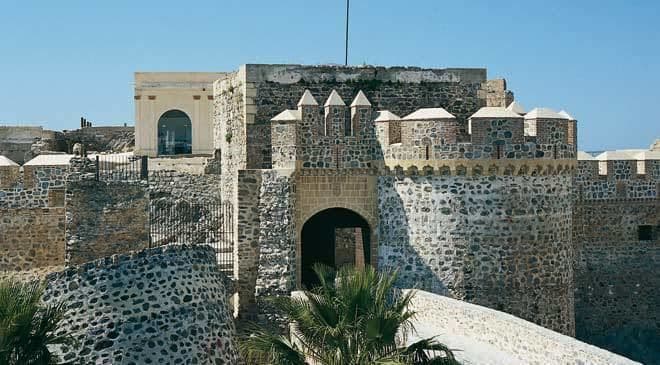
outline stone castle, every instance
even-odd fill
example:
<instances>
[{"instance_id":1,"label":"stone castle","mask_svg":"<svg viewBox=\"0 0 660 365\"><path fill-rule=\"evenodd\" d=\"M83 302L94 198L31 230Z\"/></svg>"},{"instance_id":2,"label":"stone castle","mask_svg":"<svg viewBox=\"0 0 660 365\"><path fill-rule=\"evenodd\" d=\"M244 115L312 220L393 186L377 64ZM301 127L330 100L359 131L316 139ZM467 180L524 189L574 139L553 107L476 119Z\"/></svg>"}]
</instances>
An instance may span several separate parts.
<instances>
[{"instance_id":1,"label":"stone castle","mask_svg":"<svg viewBox=\"0 0 660 365\"><path fill-rule=\"evenodd\" d=\"M656 274L660 259L660 206L657 193L660 186L660 150L615 151L593 156L577 150L577 121L567 113L541 108L525 111L502 80L487 80L486 69L443 69L277 65L245 65L230 73L135 73L135 155L149 156L150 166L161 166L160 171L149 171L148 182L130 183L128 190L123 182L85 182L78 164L62 163L60 167L25 165L21 174L16 166L0 168L0 199L0 210L40 217L47 212L57 219L48 234L58 238L56 255L43 253L47 264L26 262L25 266L48 266L82 262L149 245L148 212L158 200L182 200L225 203L231 211L232 274L235 312L240 318L263 319L272 315L262 298L286 294L315 282L310 267L318 261L335 267L346 264L399 270L399 287L416 288L507 312L542 326L624 354L631 344L611 338L639 332L660 339L660 281ZM19 226L9 218L3 223L8 233ZM100 184L107 199L97 199Z\"/></svg>"}]
</instances>

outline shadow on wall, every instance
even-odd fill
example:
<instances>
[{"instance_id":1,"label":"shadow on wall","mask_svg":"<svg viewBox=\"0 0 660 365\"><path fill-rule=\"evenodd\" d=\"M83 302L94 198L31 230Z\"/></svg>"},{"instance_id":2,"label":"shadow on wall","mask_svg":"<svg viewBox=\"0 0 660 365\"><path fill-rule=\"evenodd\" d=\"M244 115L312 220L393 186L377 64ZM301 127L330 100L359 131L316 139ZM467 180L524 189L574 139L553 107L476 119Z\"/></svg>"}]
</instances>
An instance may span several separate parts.
<instances>
[{"instance_id":1,"label":"shadow on wall","mask_svg":"<svg viewBox=\"0 0 660 365\"><path fill-rule=\"evenodd\" d=\"M301 282L304 287L309 289L317 286L320 282L313 270L314 264L318 263L337 268L336 257L337 248L336 245L336 228L350 228L357 227L361 228L362 242L364 247L362 260L369 264L371 240L369 223L357 213L345 208L331 208L321 211L310 218L304 223L301 234Z\"/></svg>"},{"instance_id":2,"label":"shadow on wall","mask_svg":"<svg viewBox=\"0 0 660 365\"><path fill-rule=\"evenodd\" d=\"M660 329L651 326L645 327L641 327L638 325L629 325L616 328L611 328L607 331L598 335L590 334L579 326L576 329L576 338L582 339L583 338L588 339L589 343L601 348L609 350L648 365L660 365Z\"/></svg>"},{"instance_id":3,"label":"shadow on wall","mask_svg":"<svg viewBox=\"0 0 660 365\"><path fill-rule=\"evenodd\" d=\"M443 273L439 273L433 270L415 247L421 247L428 251L421 253L428 257L432 256L431 261L439 260L444 256L443 252L432 249L430 239L426 242L419 242L413 246L411 229L411 225L420 223L428 226L429 221L411 222L406 211L406 206L395 188L396 180L402 178L395 176L381 176L378 180L378 196L379 218L378 235L379 239L378 256L378 269L383 270L398 270L398 286L405 288L415 288L443 295L450 296L450 290L440 278ZM407 207L431 213L430 207L424 207L422 203L415 207Z\"/></svg>"}]
</instances>

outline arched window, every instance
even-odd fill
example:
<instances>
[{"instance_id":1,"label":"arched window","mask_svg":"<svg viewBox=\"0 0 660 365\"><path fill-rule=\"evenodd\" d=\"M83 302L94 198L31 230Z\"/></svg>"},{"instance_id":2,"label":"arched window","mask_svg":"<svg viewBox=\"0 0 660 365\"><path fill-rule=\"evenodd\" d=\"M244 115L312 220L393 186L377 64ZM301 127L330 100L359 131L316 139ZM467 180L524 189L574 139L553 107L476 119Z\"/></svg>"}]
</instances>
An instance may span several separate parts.
<instances>
[{"instance_id":1,"label":"arched window","mask_svg":"<svg viewBox=\"0 0 660 365\"><path fill-rule=\"evenodd\" d=\"M191 121L187 114L179 110L171 110L166 112L159 118L158 125L158 151L159 155L192 154L192 130Z\"/></svg>"}]
</instances>

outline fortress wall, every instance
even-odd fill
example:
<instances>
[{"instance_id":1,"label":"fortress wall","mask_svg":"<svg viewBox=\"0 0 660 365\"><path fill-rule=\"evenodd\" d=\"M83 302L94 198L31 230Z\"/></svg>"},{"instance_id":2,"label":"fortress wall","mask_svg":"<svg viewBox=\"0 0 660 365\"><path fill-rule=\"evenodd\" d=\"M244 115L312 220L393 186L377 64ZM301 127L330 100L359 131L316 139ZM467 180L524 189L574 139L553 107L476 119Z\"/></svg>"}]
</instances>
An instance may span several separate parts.
<instances>
[{"instance_id":1,"label":"fortress wall","mask_svg":"<svg viewBox=\"0 0 660 365\"><path fill-rule=\"evenodd\" d=\"M218 174L209 174L199 175L186 173L175 171L150 171L148 185L150 202L165 201L171 203L175 201L183 199L196 202L205 203L219 203L221 199L222 183L222 177Z\"/></svg>"},{"instance_id":2,"label":"fortress wall","mask_svg":"<svg viewBox=\"0 0 660 365\"><path fill-rule=\"evenodd\" d=\"M20 171L20 167L15 165L0 165L0 200L4 200L6 197L7 190L11 190L13 188L19 183Z\"/></svg>"},{"instance_id":3,"label":"fortress wall","mask_svg":"<svg viewBox=\"0 0 660 365\"><path fill-rule=\"evenodd\" d=\"M482 145L467 143L458 143L456 144L430 145L429 154L427 159L427 150L426 146L416 146L397 144L382 147L382 152L385 160L458 160L462 159L475 160L487 160L483 163L488 163L488 160L492 160L497 159L497 148L493 145ZM572 159L575 155L575 151L567 145L554 145L530 143L522 144L507 144L502 146L501 151L501 159L519 160L526 159L550 160L561 159ZM557 147L555 156L555 146Z\"/></svg>"},{"instance_id":4,"label":"fortress wall","mask_svg":"<svg viewBox=\"0 0 660 365\"><path fill-rule=\"evenodd\" d=\"M271 128L270 123L265 123L263 124L248 124L246 127L246 137L247 143L246 152L248 160L247 161L247 168L252 169L266 169L273 168L271 145Z\"/></svg>"},{"instance_id":5,"label":"fortress wall","mask_svg":"<svg viewBox=\"0 0 660 365\"><path fill-rule=\"evenodd\" d=\"M142 182L97 181L93 179L85 179L77 180L73 179L67 183L66 206L66 264L78 264L119 253L146 248L149 243L149 198L147 186Z\"/></svg>"},{"instance_id":6,"label":"fortress wall","mask_svg":"<svg viewBox=\"0 0 660 365\"><path fill-rule=\"evenodd\" d=\"M245 80L245 75L243 69L227 77L228 78L214 82L214 108L215 112L213 128L214 132L214 148L221 151L222 187L222 200L233 203L238 193L238 171L247 167L246 145L247 141L246 132L246 118L245 101L248 92Z\"/></svg>"},{"instance_id":7,"label":"fortress wall","mask_svg":"<svg viewBox=\"0 0 660 365\"><path fill-rule=\"evenodd\" d=\"M577 338L646 363L653 363L660 355L657 344L660 340L660 281L656 272L660 264L660 204L658 198L660 175L655 172L660 161L646 160L644 168L646 174L639 174L637 161L607 161L607 175L598 175L598 161L579 161L576 177L577 198L574 209L573 239L576 253L574 267L576 288L575 297ZM649 226L651 235L642 241L639 231L641 226Z\"/></svg>"},{"instance_id":8,"label":"fortress wall","mask_svg":"<svg viewBox=\"0 0 660 365\"><path fill-rule=\"evenodd\" d=\"M535 364L554 365L577 364L602 365L630 365L638 363L567 336L546 329L502 312L423 291L417 291L411 303L411 309L418 313L413 320L420 337L438 336L438 340L452 348L460 349L454 353L462 363L477 364L483 363L494 364Z\"/></svg>"},{"instance_id":9,"label":"fortress wall","mask_svg":"<svg viewBox=\"0 0 660 365\"><path fill-rule=\"evenodd\" d=\"M399 269L399 286L408 288L414 287L504 311L566 334L573 335L575 330L573 305L573 250L571 238L572 213L571 208L571 178L569 174L539 176L382 176L378 178L379 243L378 260L379 268Z\"/></svg>"},{"instance_id":10,"label":"fortress wall","mask_svg":"<svg viewBox=\"0 0 660 365\"><path fill-rule=\"evenodd\" d=\"M20 173L18 167L12 166L1 172L0 183L0 244L0 271L24 271L55 266L64 265L65 228L64 187L68 168L64 166L23 166L24 172Z\"/></svg>"},{"instance_id":11,"label":"fortress wall","mask_svg":"<svg viewBox=\"0 0 660 365\"><path fill-rule=\"evenodd\" d=\"M0 182L4 181L0 190L0 209L25 208L43 208L51 206L61 206L63 201L63 195L66 181L66 177L69 171L68 166L24 166L22 174L18 172L17 168L13 168L2 175Z\"/></svg>"},{"instance_id":12,"label":"fortress wall","mask_svg":"<svg viewBox=\"0 0 660 365\"><path fill-rule=\"evenodd\" d=\"M575 178L577 199L585 201L608 201L614 199L630 199L631 202L640 199L652 199L657 197L660 186L660 160L637 161L633 160L611 160L606 162L592 161L578 161ZM599 170L599 165L608 167L604 170Z\"/></svg>"},{"instance_id":13,"label":"fortress wall","mask_svg":"<svg viewBox=\"0 0 660 365\"><path fill-rule=\"evenodd\" d=\"M235 247L235 275L239 297L240 317L253 319L258 315L256 294L262 298L277 295L288 295L295 285L296 275L296 254L293 211L294 201L294 183L291 176L291 170L240 170L238 175L239 185L238 196L237 235L239 239ZM268 306L261 302L259 309L263 310Z\"/></svg>"},{"instance_id":14,"label":"fortress wall","mask_svg":"<svg viewBox=\"0 0 660 365\"><path fill-rule=\"evenodd\" d=\"M581 202L576 205L574 215L574 241L578 244L576 252L575 272L576 288L576 320L578 337L601 346L606 344L607 336L629 328L652 328L660 331L660 277L656 274L660 264L660 240L657 225L660 220L660 210L657 199L633 202L626 201L599 201ZM638 228L641 223L655 226L656 234L654 239L647 241L640 241L638 237Z\"/></svg>"},{"instance_id":15,"label":"fortress wall","mask_svg":"<svg viewBox=\"0 0 660 365\"><path fill-rule=\"evenodd\" d=\"M371 107L365 106L348 107L339 105L326 108L306 105L299 109L303 121L289 123L289 127L295 128L295 134L281 123L273 123L272 133L275 143L273 147L274 159L282 165L282 157L286 159L296 159L299 167L306 168L359 168L363 169L373 166L373 161L381 159L382 155L377 145L373 122L373 112ZM347 134L346 127L349 123L352 129ZM292 141L298 145L291 146Z\"/></svg>"},{"instance_id":16,"label":"fortress wall","mask_svg":"<svg viewBox=\"0 0 660 365\"><path fill-rule=\"evenodd\" d=\"M64 250L65 243L64 228L64 207L53 207L51 208L32 208L0 209L0 271L21 271L44 267L64 265Z\"/></svg>"},{"instance_id":17,"label":"fortress wall","mask_svg":"<svg viewBox=\"0 0 660 365\"><path fill-rule=\"evenodd\" d=\"M470 83L448 82L426 83L398 83L366 79L351 82L323 81L317 83L300 81L292 84L285 84L273 82L263 82L255 83L257 94L254 101L256 109L255 123L267 123L284 109L296 109L296 104L307 88L321 105L325 102L333 89L337 91L348 106L359 90L363 91L372 105L374 110L388 110L400 116L404 116L420 108L427 107L442 107L457 117L460 132L463 136L467 136L467 118L481 107L486 106L486 101L480 97L481 82Z\"/></svg>"},{"instance_id":18,"label":"fortress wall","mask_svg":"<svg viewBox=\"0 0 660 365\"><path fill-rule=\"evenodd\" d=\"M225 276L217 270L213 250L202 246L166 246L102 259L50 275L44 299L48 303L66 301L66 313L59 331L72 334L77 341L77 345L61 347L57 350L64 360L74 363L114 363L118 364L171 363L193 363L236 364L237 360L234 323L228 309Z\"/></svg>"},{"instance_id":19,"label":"fortress wall","mask_svg":"<svg viewBox=\"0 0 660 365\"><path fill-rule=\"evenodd\" d=\"M443 107L456 116L460 133L458 138L467 139L467 118L481 107L488 105L487 99L499 105L504 102L496 98L487 98L489 90L497 93L496 89L505 87L504 83L490 85L486 85L486 69L421 69L415 68L351 67L284 65L245 65L236 73L244 78L247 92L245 99L245 118L247 126L247 139L251 144L248 148L246 159L248 168L258 168L269 167L267 159L264 155L270 148L270 119L285 109L296 109L296 105L305 90L309 89L321 106L334 88L340 94L347 106L360 89L364 92L375 110L389 110L399 115L403 116L423 107ZM229 118L222 107L218 110L218 105L226 104L226 98L216 101L216 124L221 123L221 119ZM221 81L215 85L228 85L231 81ZM309 151L310 154L322 154L322 151ZM216 142L220 137L216 132ZM507 92L501 89L502 96Z\"/></svg>"}]
</instances>

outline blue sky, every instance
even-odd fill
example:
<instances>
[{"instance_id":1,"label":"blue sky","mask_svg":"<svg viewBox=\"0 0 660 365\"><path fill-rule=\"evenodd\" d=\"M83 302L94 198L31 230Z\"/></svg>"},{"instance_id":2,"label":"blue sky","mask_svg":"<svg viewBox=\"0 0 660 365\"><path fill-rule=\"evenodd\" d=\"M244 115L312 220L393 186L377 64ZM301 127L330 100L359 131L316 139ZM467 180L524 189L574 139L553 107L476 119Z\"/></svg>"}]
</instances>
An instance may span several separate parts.
<instances>
[{"instance_id":1,"label":"blue sky","mask_svg":"<svg viewBox=\"0 0 660 365\"><path fill-rule=\"evenodd\" d=\"M0 0L0 124L42 124L52 129L76 129L80 115L99 124L133 123L133 71L230 71L245 63L343 63L344 0L214 1L123 0L101 1L62 0L58 1ZM488 67L489 78L504 77L517 98L528 110L537 105L566 110L579 120L579 149L647 148L654 138L660 138L660 115L654 112L660 102L660 1L563 1L530 1L352 0L349 64L408 65L435 67Z\"/></svg>"}]
</instances>

